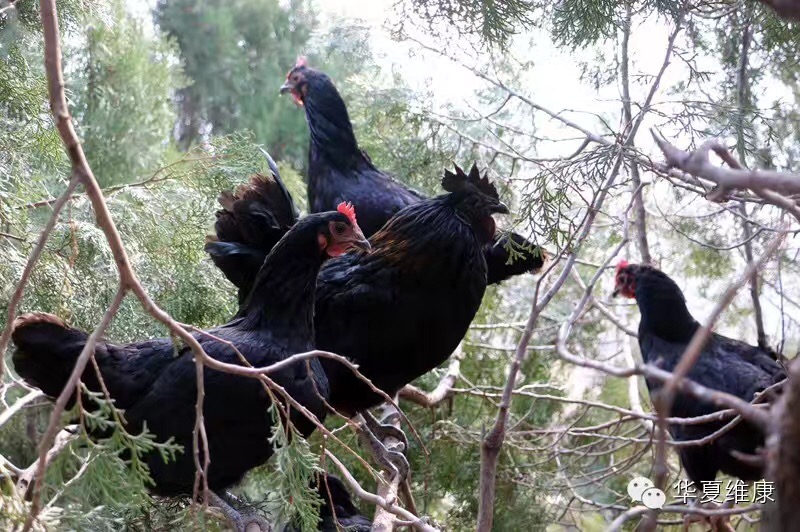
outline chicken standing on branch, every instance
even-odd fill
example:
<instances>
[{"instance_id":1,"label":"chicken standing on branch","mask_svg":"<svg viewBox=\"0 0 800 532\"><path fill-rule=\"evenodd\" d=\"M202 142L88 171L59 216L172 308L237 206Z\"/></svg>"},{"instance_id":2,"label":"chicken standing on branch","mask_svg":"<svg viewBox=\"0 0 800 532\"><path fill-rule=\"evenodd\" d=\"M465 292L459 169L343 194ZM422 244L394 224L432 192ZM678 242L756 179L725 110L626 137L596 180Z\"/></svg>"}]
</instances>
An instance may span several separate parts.
<instances>
[{"instance_id":1,"label":"chicken standing on branch","mask_svg":"<svg viewBox=\"0 0 800 532\"><path fill-rule=\"evenodd\" d=\"M193 334L210 358L240 366L239 352L253 367L267 367L294 354L313 350L313 321L316 279L325 258L338 256L353 247L368 251L369 245L357 224L352 207L342 204L338 211L310 215L297 222L277 243L258 274L255 285L239 316L225 325ZM174 346L170 338L118 345L103 341L96 345L95 358L103 381L116 407L124 410L125 430L138 435L145 426L158 442L172 441L183 446L184 452L166 464L157 451L146 455L155 494L167 496L192 495L196 473L193 440L198 389L194 355L187 346ZM210 459L207 482L210 489L217 493L240 481L247 471L265 462L274 452L269 442L275 423L269 412L272 401L259 380L205 368L203 412ZM52 314L34 313L18 317L14 325L13 340L17 348L12 358L17 372L29 383L39 387L49 397L59 396L89 335L70 327ZM324 420L329 387L319 359L311 359L309 365L301 360L269 376L293 398L319 418ZM281 412L288 408L290 421L301 435L308 436L316 424L282 400ZM81 379L91 392L103 391L94 367L87 367ZM227 515L242 525L241 516L220 503ZM84 409L92 403L87 397L81 401ZM219 340L230 342L237 350ZM108 434L92 434L101 438Z\"/></svg>"},{"instance_id":2,"label":"chicken standing on branch","mask_svg":"<svg viewBox=\"0 0 800 532\"><path fill-rule=\"evenodd\" d=\"M473 166L468 176L458 166L455 173L446 171L441 185L450 193L412 204L401 210L370 239L373 249L371 253L356 252L328 261L321 270L318 281L315 323L317 347L348 357L359 366L360 372L388 395L393 396L405 385L436 367L447 359L464 336L481 303L487 284L487 265L483 249L495 236L494 213L507 213L507 207L501 203L493 185ZM252 249L253 241L227 242L224 235L244 235L245 231L232 231L229 227L249 220L236 213L270 211L271 207L258 201L264 194L261 180L256 179L237 191L233 204L218 212L216 225L217 239L207 244L206 249L228 279L235 282L239 272L229 270L231 244L242 245L242 249ZM331 388L330 405L345 415L363 414L373 433L397 434L397 429L379 426L366 410L383 402L383 398L342 364L321 360ZM361 431L383 465L387 466L387 456L401 472L405 466L402 455L384 449L369 431Z\"/></svg>"},{"instance_id":3,"label":"chicken standing on branch","mask_svg":"<svg viewBox=\"0 0 800 532\"><path fill-rule=\"evenodd\" d=\"M310 134L308 178L309 212L325 211L342 201L351 201L359 211L362 228L368 237L375 233L400 209L425 199L423 195L406 187L375 167L366 153L359 149L345 103L330 78L325 74L306 65L305 59L301 57L280 88L281 93L289 92L298 104L304 107ZM487 266L488 284L496 284L514 276L539 269L544 261L541 249L517 234L512 233L507 236L496 236L486 243L484 250ZM510 238L514 256L506 247Z\"/></svg>"},{"instance_id":4,"label":"chicken standing on branch","mask_svg":"<svg viewBox=\"0 0 800 532\"><path fill-rule=\"evenodd\" d=\"M650 266L630 264L622 260L617 268L614 294L636 299L641 315L638 332L640 349L645 362L670 372L674 370L700 325L688 311L683 293L674 281L662 272ZM786 374L773 353L718 334L712 333L695 364L688 374L688 378L708 388L734 395L746 401L752 401L756 394L786 378ZM690 480L699 488L706 482L714 481L718 471L748 481L763 479L763 468L743 455L755 455L764 444L764 435L760 429L743 419L736 426L705 444L679 447L680 459ZM709 414L721 410L719 406L678 392L669 415L685 419ZM702 424L671 424L669 430L676 441L698 440L717 432L731 420L726 419ZM647 379L648 390L654 395L661 387L663 383Z\"/></svg>"}]
</instances>

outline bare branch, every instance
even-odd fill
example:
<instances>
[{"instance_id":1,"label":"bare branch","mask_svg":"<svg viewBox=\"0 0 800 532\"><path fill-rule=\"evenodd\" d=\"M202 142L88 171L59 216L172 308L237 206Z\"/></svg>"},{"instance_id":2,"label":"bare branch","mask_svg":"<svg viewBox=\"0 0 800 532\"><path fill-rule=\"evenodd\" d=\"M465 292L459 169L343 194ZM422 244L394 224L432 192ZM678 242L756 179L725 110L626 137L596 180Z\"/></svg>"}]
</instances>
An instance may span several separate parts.
<instances>
[{"instance_id":1,"label":"bare branch","mask_svg":"<svg viewBox=\"0 0 800 532\"><path fill-rule=\"evenodd\" d=\"M345 480L354 492L356 496L368 503L379 507L397 516L406 522L415 529L422 532L438 532L438 529L430 525L403 508L397 505L395 501L388 501L380 496L366 491L361 486L353 476L341 462L331 452L326 449L325 452L327 458L334 462Z\"/></svg>"},{"instance_id":2,"label":"bare branch","mask_svg":"<svg viewBox=\"0 0 800 532\"><path fill-rule=\"evenodd\" d=\"M399 391L399 397L410 401L424 407L431 408L435 406L450 396L460 373L460 363L464 356L463 352L462 341L450 358L448 370L442 378L434 390L430 392L425 392L418 388L412 385L407 385Z\"/></svg>"},{"instance_id":3,"label":"bare branch","mask_svg":"<svg viewBox=\"0 0 800 532\"><path fill-rule=\"evenodd\" d=\"M530 342L539 316L567 279L574 265L579 251L590 233L594 221L619 173L623 160L623 153L620 149L614 164L582 222L581 229L572 245L564 267L558 278L539 301L538 296L542 281L553 268L557 261L543 274L537 284L528 321L518 344L514 357L509 366L507 379L502 398L493 427L483 440L481 451L481 469L479 509L477 531L482 532L489 532L492 528L495 493L496 470L500 450L504 441L509 410L513 397L512 393L520 366L527 356L527 346Z\"/></svg>"},{"instance_id":4,"label":"bare branch","mask_svg":"<svg viewBox=\"0 0 800 532\"><path fill-rule=\"evenodd\" d=\"M7 311L6 326L0 338L0 377L5 372L5 359L4 355L11 337L14 319L16 315L18 306L22 299L25 287L35 266L41 255L63 207L80 181L78 175L74 173L67 188L55 202L53 206L53 211L41 234L37 243L33 250L11 297Z\"/></svg>"},{"instance_id":5,"label":"bare branch","mask_svg":"<svg viewBox=\"0 0 800 532\"><path fill-rule=\"evenodd\" d=\"M708 195L708 199L713 200L721 199L729 189L749 189L770 203L786 209L800 221L800 208L797 203L786 196L800 193L800 175L769 170L746 170L734 159L726 147L717 140L706 141L701 147L692 152L682 151L671 144L655 130L651 130L653 137L666 158L668 168L676 168L693 176L708 180L720 187ZM711 165L709 159L709 151L713 151L732 167L728 168Z\"/></svg>"},{"instance_id":6,"label":"bare branch","mask_svg":"<svg viewBox=\"0 0 800 532\"><path fill-rule=\"evenodd\" d=\"M62 429L56 436L52 445L47 451L44 457L40 457L18 475L16 487L22 493L28 492L38 470L49 464L74 440L79 436L78 426L74 425ZM46 464L41 464L43 460Z\"/></svg>"},{"instance_id":7,"label":"bare branch","mask_svg":"<svg viewBox=\"0 0 800 532\"><path fill-rule=\"evenodd\" d=\"M401 480L401 475L397 474L393 475L385 470L379 474L384 478L378 484L377 494L381 499L393 504L398 498ZM376 532L392 532L395 526L394 519L395 513L390 510L379 505L377 508L373 521L372 530ZM385 405L381 418L381 424L387 423L399 429L399 417L397 408L390 405ZM387 436L382 442L386 448L390 448L400 442L393 437Z\"/></svg>"}]
</instances>

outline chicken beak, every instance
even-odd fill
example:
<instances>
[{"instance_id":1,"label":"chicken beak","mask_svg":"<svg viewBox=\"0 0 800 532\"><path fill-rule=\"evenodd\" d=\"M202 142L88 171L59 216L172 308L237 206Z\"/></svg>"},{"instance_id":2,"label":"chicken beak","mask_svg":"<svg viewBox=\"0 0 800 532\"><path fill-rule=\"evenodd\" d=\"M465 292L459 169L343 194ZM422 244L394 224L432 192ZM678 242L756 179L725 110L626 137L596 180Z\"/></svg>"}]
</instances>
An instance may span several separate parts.
<instances>
[{"instance_id":1,"label":"chicken beak","mask_svg":"<svg viewBox=\"0 0 800 532\"><path fill-rule=\"evenodd\" d=\"M372 248L369 242L359 230L354 236L353 240L350 242L353 247L360 249L366 252L370 252Z\"/></svg>"},{"instance_id":2,"label":"chicken beak","mask_svg":"<svg viewBox=\"0 0 800 532\"><path fill-rule=\"evenodd\" d=\"M499 203L492 209L492 212L500 214L509 214L510 212L508 206L501 202L497 202Z\"/></svg>"},{"instance_id":3,"label":"chicken beak","mask_svg":"<svg viewBox=\"0 0 800 532\"><path fill-rule=\"evenodd\" d=\"M279 94L282 95L293 90L294 86L291 82L287 81L281 85L279 90Z\"/></svg>"}]
</instances>

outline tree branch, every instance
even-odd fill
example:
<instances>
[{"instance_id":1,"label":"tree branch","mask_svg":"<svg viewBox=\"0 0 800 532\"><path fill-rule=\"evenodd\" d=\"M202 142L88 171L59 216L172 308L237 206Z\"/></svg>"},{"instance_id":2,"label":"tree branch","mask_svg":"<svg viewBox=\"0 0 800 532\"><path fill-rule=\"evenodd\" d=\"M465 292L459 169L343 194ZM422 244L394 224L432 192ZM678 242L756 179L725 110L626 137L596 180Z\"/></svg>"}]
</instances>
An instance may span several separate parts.
<instances>
[{"instance_id":1,"label":"tree branch","mask_svg":"<svg viewBox=\"0 0 800 532\"><path fill-rule=\"evenodd\" d=\"M25 287L35 266L39 259L62 210L80 180L77 174L73 173L72 177L66 189L53 205L53 211L44 228L26 264L21 277L16 286L7 309L6 325L0 338L0 378L5 373L5 354L13 329L13 322L16 315L18 306L22 299Z\"/></svg>"},{"instance_id":2,"label":"tree branch","mask_svg":"<svg viewBox=\"0 0 800 532\"><path fill-rule=\"evenodd\" d=\"M732 156L726 147L716 140L707 141L693 152L686 152L675 147L654 130L651 131L655 141L665 156L668 168L676 168L693 176L708 180L718 186L707 195L709 200L714 201L724 198L724 192L730 189L749 189L768 202L788 211L800 221L800 209L795 201L785 196L800 194L800 175L769 170L747 170L742 168ZM709 160L709 151L713 151L728 164L731 168L720 167L712 165Z\"/></svg>"},{"instance_id":3,"label":"tree branch","mask_svg":"<svg viewBox=\"0 0 800 532\"><path fill-rule=\"evenodd\" d=\"M451 356L447 371L435 388L430 392L426 392L410 384L406 386L399 391L399 397L410 401L421 406L428 408L432 408L450 396L460 373L460 363L464 356L462 342Z\"/></svg>"},{"instance_id":4,"label":"tree branch","mask_svg":"<svg viewBox=\"0 0 800 532\"><path fill-rule=\"evenodd\" d=\"M397 516L405 521L416 530L423 532L439 532L438 529L430 525L407 510L397 505L395 500L388 500L378 495L365 491L345 466L330 451L326 449L324 454L336 465L343 477L357 497L372 505L377 506Z\"/></svg>"}]
</instances>

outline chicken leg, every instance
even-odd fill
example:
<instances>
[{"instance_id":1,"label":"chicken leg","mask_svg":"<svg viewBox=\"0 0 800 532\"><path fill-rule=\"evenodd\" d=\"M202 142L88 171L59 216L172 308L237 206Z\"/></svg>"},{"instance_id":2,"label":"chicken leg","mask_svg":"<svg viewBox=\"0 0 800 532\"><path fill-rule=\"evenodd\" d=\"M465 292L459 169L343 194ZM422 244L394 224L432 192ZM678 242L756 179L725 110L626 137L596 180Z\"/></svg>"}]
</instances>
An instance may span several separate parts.
<instances>
[{"instance_id":1,"label":"chicken leg","mask_svg":"<svg viewBox=\"0 0 800 532\"><path fill-rule=\"evenodd\" d=\"M735 530L730 524L728 516L724 515L712 516L704 516L689 514L684 518L683 529L685 532L689 530L690 525L694 523L709 523L711 532L735 532ZM697 506L723 509L731 507L727 501L720 506L714 503L698 503L696 499L692 504Z\"/></svg>"},{"instance_id":2,"label":"chicken leg","mask_svg":"<svg viewBox=\"0 0 800 532\"><path fill-rule=\"evenodd\" d=\"M233 505L235 502L241 504L241 501L233 495L227 492L223 492L219 494L210 491L209 496L209 502L221 511L226 518L233 524L237 532L272 532L272 525L263 516L259 515L254 511L245 512L241 512L235 509Z\"/></svg>"},{"instance_id":3,"label":"chicken leg","mask_svg":"<svg viewBox=\"0 0 800 532\"><path fill-rule=\"evenodd\" d=\"M390 445L391 449L403 453L408 447L408 440L404 432L392 423L399 422L399 413L393 409L389 412L379 421L368 411L363 411L363 417L368 427L377 438L384 442L388 438L393 438L399 441Z\"/></svg>"},{"instance_id":4,"label":"chicken leg","mask_svg":"<svg viewBox=\"0 0 800 532\"><path fill-rule=\"evenodd\" d=\"M407 478L410 467L403 453L407 447L408 441L402 430L386 422L393 415L397 415L396 412L391 413L380 422L370 413L365 411L356 416L359 439L363 445L367 447L377 462L388 472L393 476L399 475L401 480ZM392 438L398 441L387 445L383 444L383 440Z\"/></svg>"}]
</instances>

